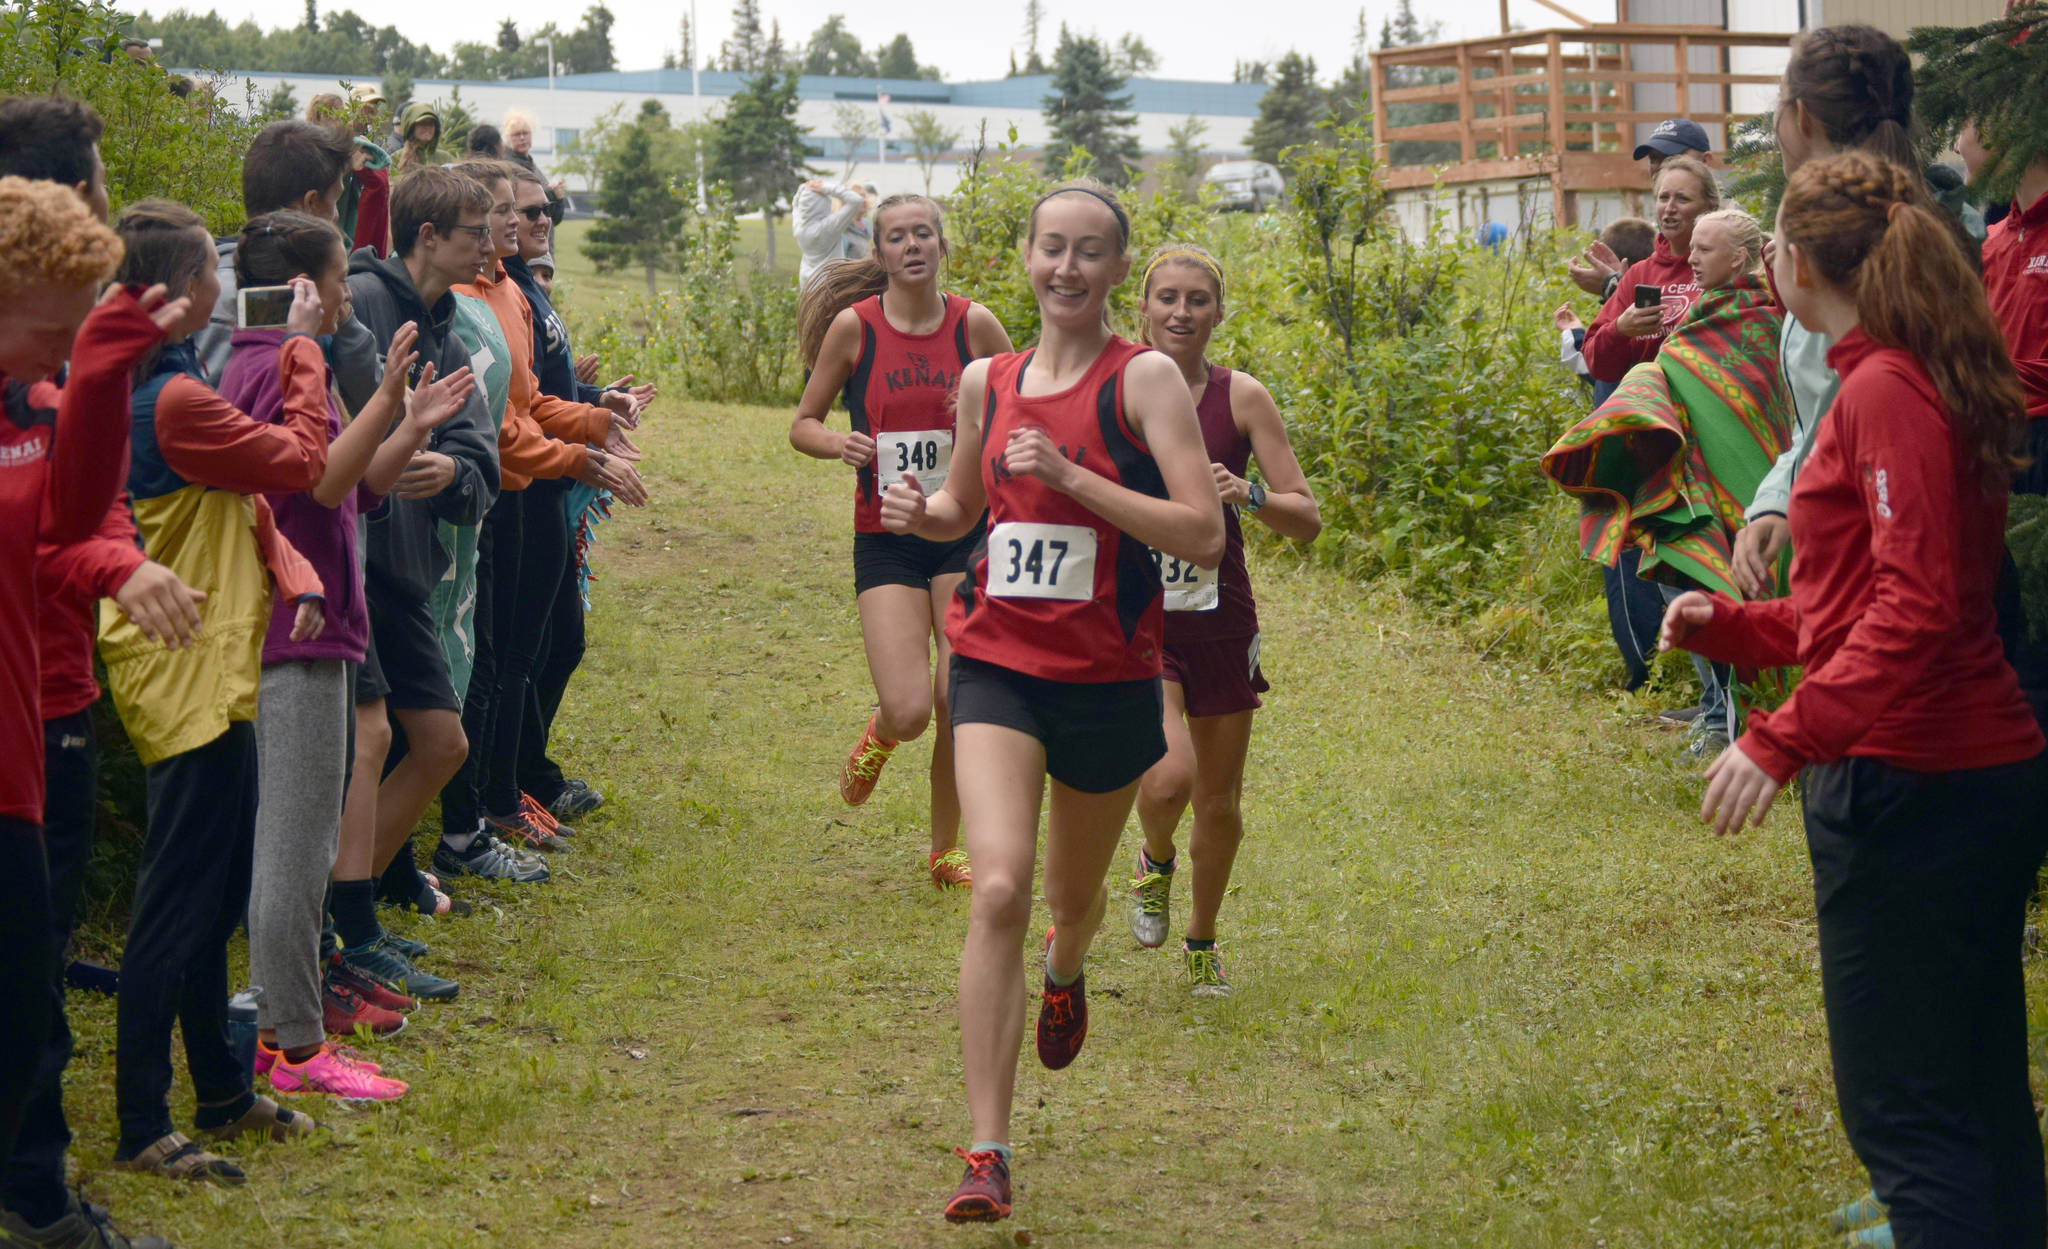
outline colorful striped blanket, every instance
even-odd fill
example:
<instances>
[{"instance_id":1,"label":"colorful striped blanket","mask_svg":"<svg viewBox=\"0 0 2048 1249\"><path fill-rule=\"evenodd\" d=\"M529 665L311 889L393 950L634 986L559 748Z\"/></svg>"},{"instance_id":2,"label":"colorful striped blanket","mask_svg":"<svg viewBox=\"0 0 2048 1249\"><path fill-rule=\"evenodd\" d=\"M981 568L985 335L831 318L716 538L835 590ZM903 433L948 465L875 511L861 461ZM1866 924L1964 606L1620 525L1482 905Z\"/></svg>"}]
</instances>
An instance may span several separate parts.
<instances>
[{"instance_id":1,"label":"colorful striped blanket","mask_svg":"<svg viewBox=\"0 0 2048 1249\"><path fill-rule=\"evenodd\" d=\"M1665 581L1685 580L1740 598L1731 571L1732 540L1754 491L1790 440L1793 406L1778 363L1782 316L1761 281L1744 277L1736 286L1705 292L1653 361L1632 368L1609 400L1565 433L1542 459L1542 472L1582 501L1581 550L1590 559L1615 566L1628 543L1643 545L1642 575Z\"/></svg>"}]
</instances>

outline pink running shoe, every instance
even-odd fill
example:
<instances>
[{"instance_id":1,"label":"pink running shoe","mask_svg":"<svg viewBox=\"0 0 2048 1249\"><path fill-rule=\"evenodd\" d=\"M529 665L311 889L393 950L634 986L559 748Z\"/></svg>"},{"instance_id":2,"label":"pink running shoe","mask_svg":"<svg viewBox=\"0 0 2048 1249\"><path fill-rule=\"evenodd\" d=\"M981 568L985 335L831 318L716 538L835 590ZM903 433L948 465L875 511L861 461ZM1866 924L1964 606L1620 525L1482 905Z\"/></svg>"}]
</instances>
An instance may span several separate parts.
<instances>
[{"instance_id":1,"label":"pink running shoe","mask_svg":"<svg viewBox=\"0 0 2048 1249\"><path fill-rule=\"evenodd\" d=\"M397 1100L409 1090L407 1083L369 1071L363 1063L331 1044L323 1044L322 1050L301 1064L292 1064L273 1049L268 1077L273 1090L284 1095L319 1095L346 1102L380 1102Z\"/></svg>"},{"instance_id":2,"label":"pink running shoe","mask_svg":"<svg viewBox=\"0 0 2048 1249\"><path fill-rule=\"evenodd\" d=\"M336 1054L373 1075L381 1073L381 1065L368 1059L361 1052L346 1044L331 1040L326 1043ZM259 1038L257 1051L253 1066L254 1075L266 1077L282 1055L282 1051L263 1043Z\"/></svg>"}]
</instances>

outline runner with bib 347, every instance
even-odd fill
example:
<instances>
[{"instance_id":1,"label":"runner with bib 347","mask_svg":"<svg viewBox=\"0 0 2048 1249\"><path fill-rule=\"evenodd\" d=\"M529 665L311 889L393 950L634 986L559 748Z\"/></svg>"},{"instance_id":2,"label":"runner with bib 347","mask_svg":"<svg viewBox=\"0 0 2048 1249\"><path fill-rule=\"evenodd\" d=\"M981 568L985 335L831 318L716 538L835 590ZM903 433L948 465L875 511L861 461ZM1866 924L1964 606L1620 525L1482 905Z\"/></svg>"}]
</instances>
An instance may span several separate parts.
<instances>
[{"instance_id":1,"label":"runner with bib 347","mask_svg":"<svg viewBox=\"0 0 2048 1249\"><path fill-rule=\"evenodd\" d=\"M1152 252L1141 279L1141 339L1175 362L1196 406L1215 487L1225 508L1226 548L1220 567L1202 568L1158 555L1165 587L1164 720L1168 754L1145 774L1136 807L1144 834L1128 904L1130 929L1141 945L1154 949L1166 941L1178 822L1192 801L1192 907L1182 949L1184 971L1194 996L1226 996L1230 990L1216 946L1216 921L1243 833L1240 803L1253 714L1268 687L1259 666L1259 626L1244 554L1240 517L1253 516L1284 537L1311 542L1321 530L1320 514L1270 393L1248 374L1209 364L1205 352L1225 312L1221 267L1205 249L1189 244L1167 244ZM1245 478L1255 457L1265 485Z\"/></svg>"},{"instance_id":2,"label":"runner with bib 347","mask_svg":"<svg viewBox=\"0 0 2048 1249\"><path fill-rule=\"evenodd\" d=\"M1066 184L1037 201L1027 228L1027 269L1044 328L1037 348L970 364L963 375L952 467L945 488L927 498L914 474L904 472L886 490L881 517L890 531L949 541L969 531L987 506L988 532L947 615L956 764L964 827L977 876L961 967L959 1020L973 1133L966 1174L944 1212L952 1222L1002 1219L1010 1213L1009 1122L1023 1022L1023 945L1030 917L1041 800L1052 781L1043 886L1052 917L1036 1042L1041 1063L1058 1070L1077 1057L1088 1028L1082 961L1107 909L1106 877L1141 777L1164 753L1160 684L1163 610L1152 550L1210 568L1224 551L1222 512L1188 388L1169 359L1114 336L1104 319L1104 301L1129 272L1129 218L1108 188L1086 182Z\"/></svg>"},{"instance_id":3,"label":"runner with bib 347","mask_svg":"<svg viewBox=\"0 0 2048 1249\"><path fill-rule=\"evenodd\" d=\"M931 843L926 868L935 887L971 885L968 858L958 847L959 803L955 792L952 741L943 686L949 655L944 629L945 604L960 582L980 524L947 543L885 531L880 520L881 490L904 473L914 474L928 493L945 482L954 439L953 399L965 364L1012 348L1004 329L985 307L938 289L938 271L946 251L940 206L924 196L901 194L886 198L875 212L877 246L865 259L829 263L806 285L799 311L799 332L810 374L789 434L793 447L816 458L840 461L856 471L854 561L857 604L878 707L841 769L840 794L849 805L865 803L895 745L918 736L936 719L930 776ZM835 395L842 395L852 430L842 435L824 425ZM935 637L938 652L935 676L930 649Z\"/></svg>"}]
</instances>

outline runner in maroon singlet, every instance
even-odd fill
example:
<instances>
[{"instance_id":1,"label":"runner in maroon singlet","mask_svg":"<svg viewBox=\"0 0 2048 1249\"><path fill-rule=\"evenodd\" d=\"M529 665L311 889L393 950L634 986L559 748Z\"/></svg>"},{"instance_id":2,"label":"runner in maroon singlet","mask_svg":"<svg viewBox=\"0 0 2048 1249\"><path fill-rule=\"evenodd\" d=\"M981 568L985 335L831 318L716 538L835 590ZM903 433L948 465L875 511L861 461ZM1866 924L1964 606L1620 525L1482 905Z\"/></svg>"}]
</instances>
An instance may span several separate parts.
<instances>
[{"instance_id":1,"label":"runner in maroon singlet","mask_svg":"<svg viewBox=\"0 0 2048 1249\"><path fill-rule=\"evenodd\" d=\"M960 798L977 877L960 973L959 1020L973 1134L965 1177L944 1211L951 1222L993 1220L1010 1213L1009 1121L1024 1011L1022 947L1029 923L1041 801L1051 778L1043 889L1056 926L1048 932L1037 1050L1047 1068L1061 1069L1077 1056L1088 1028L1082 961L1107 909L1106 877L1142 774L1164 754L1159 683L1164 612L1151 549L1212 567L1224 553L1221 512L1191 400L1170 360L1112 335L1103 303L1129 272L1129 219L1108 188L1084 182L1055 189L1034 206L1027 232L1027 269L1044 331L1036 349L970 365L963 374L952 471L944 489L928 498L908 472L889 485L881 513L888 529L944 541L966 533L987 507L988 532L946 617L953 648L951 697Z\"/></svg>"},{"instance_id":2,"label":"runner in maroon singlet","mask_svg":"<svg viewBox=\"0 0 2048 1249\"><path fill-rule=\"evenodd\" d=\"M1321 530L1320 515L1270 394L1251 376L1207 363L1206 349L1225 312L1221 268L1206 250L1190 244L1167 244L1153 251L1143 272L1140 338L1174 361L1194 398L1215 486L1225 508L1226 548L1221 566L1212 570L1161 555L1159 563L1165 595L1164 718L1168 755L1146 773L1137 804L1144 837L1129 899L1130 930L1142 945L1155 949L1166 940L1175 857L1174 834L1192 800L1192 908L1183 943L1183 967L1195 996L1225 996L1230 992L1215 945L1215 923L1243 832L1240 798L1253 714L1267 685L1261 672L1257 611L1245 563L1240 517L1250 514L1284 537L1311 542ZM1264 486L1245 478L1252 458L1257 459Z\"/></svg>"},{"instance_id":3,"label":"runner in maroon singlet","mask_svg":"<svg viewBox=\"0 0 2048 1249\"><path fill-rule=\"evenodd\" d=\"M980 526L947 543L883 530L880 489L906 471L916 475L929 493L945 481L954 435L953 399L965 364L1012 348L1004 329L986 308L938 288L938 270L946 252L940 207L924 196L896 195L884 200L876 212L877 248L862 260L834 262L813 276L800 305L799 328L810 375L790 431L791 445L816 458L838 460L856 470L854 559L857 605L878 707L841 769L840 794L850 804L865 803L896 744L918 736L937 719L930 774L930 847L925 869L936 887L971 885L968 857L957 845L960 820L944 684L950 654L944 632L944 606L961 581ZM835 396L841 396L851 418L851 433L832 432L824 424ZM935 676L930 653L935 638L938 653Z\"/></svg>"}]
</instances>

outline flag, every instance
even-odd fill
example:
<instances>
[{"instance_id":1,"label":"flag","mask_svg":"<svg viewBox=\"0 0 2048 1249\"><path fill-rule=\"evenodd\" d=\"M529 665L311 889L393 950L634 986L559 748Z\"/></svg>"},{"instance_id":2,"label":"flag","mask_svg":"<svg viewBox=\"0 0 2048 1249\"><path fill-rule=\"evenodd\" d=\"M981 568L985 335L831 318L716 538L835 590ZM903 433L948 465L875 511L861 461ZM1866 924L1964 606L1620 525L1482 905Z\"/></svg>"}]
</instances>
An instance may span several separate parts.
<instances>
[{"instance_id":1,"label":"flag","mask_svg":"<svg viewBox=\"0 0 2048 1249\"><path fill-rule=\"evenodd\" d=\"M889 135L892 131L891 123L886 109L891 97L886 93L878 93L878 111L880 130L883 135Z\"/></svg>"}]
</instances>

